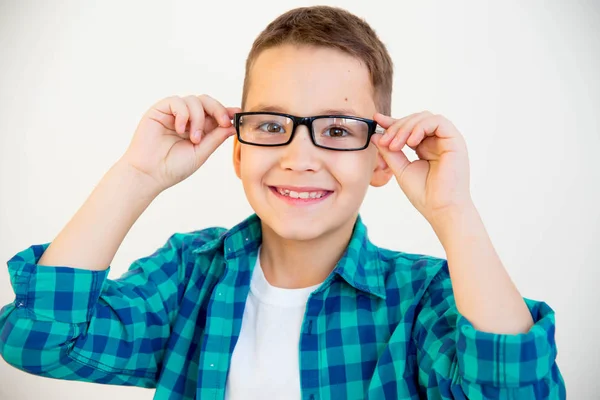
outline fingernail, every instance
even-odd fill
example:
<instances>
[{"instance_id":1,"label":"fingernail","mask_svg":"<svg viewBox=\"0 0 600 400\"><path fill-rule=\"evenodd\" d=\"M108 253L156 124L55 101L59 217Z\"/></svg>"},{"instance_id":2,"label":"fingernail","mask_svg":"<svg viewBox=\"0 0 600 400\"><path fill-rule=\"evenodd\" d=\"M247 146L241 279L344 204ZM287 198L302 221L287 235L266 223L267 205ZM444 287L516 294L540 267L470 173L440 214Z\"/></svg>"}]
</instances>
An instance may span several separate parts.
<instances>
[{"instance_id":1,"label":"fingernail","mask_svg":"<svg viewBox=\"0 0 600 400\"><path fill-rule=\"evenodd\" d=\"M193 137L195 141L199 141L200 140L201 132L200 130L196 130L193 135Z\"/></svg>"}]
</instances>

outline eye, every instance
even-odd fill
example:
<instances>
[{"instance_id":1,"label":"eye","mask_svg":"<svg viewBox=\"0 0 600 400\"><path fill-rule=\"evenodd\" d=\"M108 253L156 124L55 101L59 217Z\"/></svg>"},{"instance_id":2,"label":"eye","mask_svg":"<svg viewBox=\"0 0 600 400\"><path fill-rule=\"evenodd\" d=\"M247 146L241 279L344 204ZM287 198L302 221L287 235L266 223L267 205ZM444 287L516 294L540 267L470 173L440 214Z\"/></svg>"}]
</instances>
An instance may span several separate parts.
<instances>
[{"instance_id":1,"label":"eye","mask_svg":"<svg viewBox=\"0 0 600 400\"><path fill-rule=\"evenodd\" d=\"M284 133L285 131L283 127L280 124L272 122L267 122L267 123L260 124L258 128L269 133Z\"/></svg>"},{"instance_id":2,"label":"eye","mask_svg":"<svg viewBox=\"0 0 600 400\"><path fill-rule=\"evenodd\" d=\"M333 137L336 138L345 137L351 134L344 128L336 127L330 127L323 132L325 136Z\"/></svg>"}]
</instances>

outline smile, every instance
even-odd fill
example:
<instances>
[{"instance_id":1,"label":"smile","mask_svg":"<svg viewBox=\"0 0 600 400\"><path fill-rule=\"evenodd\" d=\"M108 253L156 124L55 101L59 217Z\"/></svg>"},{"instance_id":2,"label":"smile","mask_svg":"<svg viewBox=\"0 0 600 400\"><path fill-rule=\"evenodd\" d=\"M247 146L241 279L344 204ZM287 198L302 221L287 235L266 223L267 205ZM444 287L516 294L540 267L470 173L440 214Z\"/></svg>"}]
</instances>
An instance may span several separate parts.
<instances>
[{"instance_id":1,"label":"smile","mask_svg":"<svg viewBox=\"0 0 600 400\"><path fill-rule=\"evenodd\" d=\"M324 199L334 192L326 190L307 188L293 188L295 189L290 188L270 186L271 191L278 197L293 203L295 204L302 203L315 203L320 201Z\"/></svg>"}]
</instances>

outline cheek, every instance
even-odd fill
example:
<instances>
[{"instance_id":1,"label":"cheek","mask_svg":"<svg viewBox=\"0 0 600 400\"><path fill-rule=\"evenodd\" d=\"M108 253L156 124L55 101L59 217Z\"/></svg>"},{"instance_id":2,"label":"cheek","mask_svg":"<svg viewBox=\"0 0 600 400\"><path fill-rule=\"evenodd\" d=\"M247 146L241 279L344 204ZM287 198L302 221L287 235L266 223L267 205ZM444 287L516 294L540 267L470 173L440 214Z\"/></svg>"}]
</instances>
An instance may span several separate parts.
<instances>
[{"instance_id":1,"label":"cheek","mask_svg":"<svg viewBox=\"0 0 600 400\"><path fill-rule=\"evenodd\" d=\"M369 152L365 151L364 153L340 152L332 159L330 164L332 173L338 178L341 183L348 185L368 186L374 169L376 157L376 153Z\"/></svg>"},{"instance_id":2,"label":"cheek","mask_svg":"<svg viewBox=\"0 0 600 400\"><path fill-rule=\"evenodd\" d=\"M241 149L240 170L241 178L245 186L250 183L255 184L263 179L265 175L270 168L270 164L269 157L258 149L247 147Z\"/></svg>"}]
</instances>

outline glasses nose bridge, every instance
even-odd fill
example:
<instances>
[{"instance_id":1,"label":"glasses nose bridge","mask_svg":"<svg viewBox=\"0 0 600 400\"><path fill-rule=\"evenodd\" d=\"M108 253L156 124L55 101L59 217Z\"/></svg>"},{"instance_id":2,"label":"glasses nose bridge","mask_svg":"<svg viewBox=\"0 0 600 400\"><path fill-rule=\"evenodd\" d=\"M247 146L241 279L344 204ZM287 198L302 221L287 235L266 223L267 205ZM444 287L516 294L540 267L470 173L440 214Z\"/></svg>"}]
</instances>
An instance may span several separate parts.
<instances>
[{"instance_id":1,"label":"glasses nose bridge","mask_svg":"<svg viewBox=\"0 0 600 400\"><path fill-rule=\"evenodd\" d=\"M294 125L291 141L295 139L298 127L302 126L306 126L311 141L313 140L312 137L313 136L312 127L313 120L316 119L313 117L293 117Z\"/></svg>"},{"instance_id":2,"label":"glasses nose bridge","mask_svg":"<svg viewBox=\"0 0 600 400\"><path fill-rule=\"evenodd\" d=\"M296 123L296 128L302 125L306 126L310 134L312 135L312 123L314 119L313 117L296 117L295 121Z\"/></svg>"},{"instance_id":3,"label":"glasses nose bridge","mask_svg":"<svg viewBox=\"0 0 600 400\"><path fill-rule=\"evenodd\" d=\"M312 131L312 121L316 118L312 117L292 117L294 124L292 135L283 151L281 160L283 168L298 171L315 171L319 169L320 162L316 156L314 151L317 146L314 141ZM302 137L298 138L298 128L303 125L306 126L308 137Z\"/></svg>"}]
</instances>

